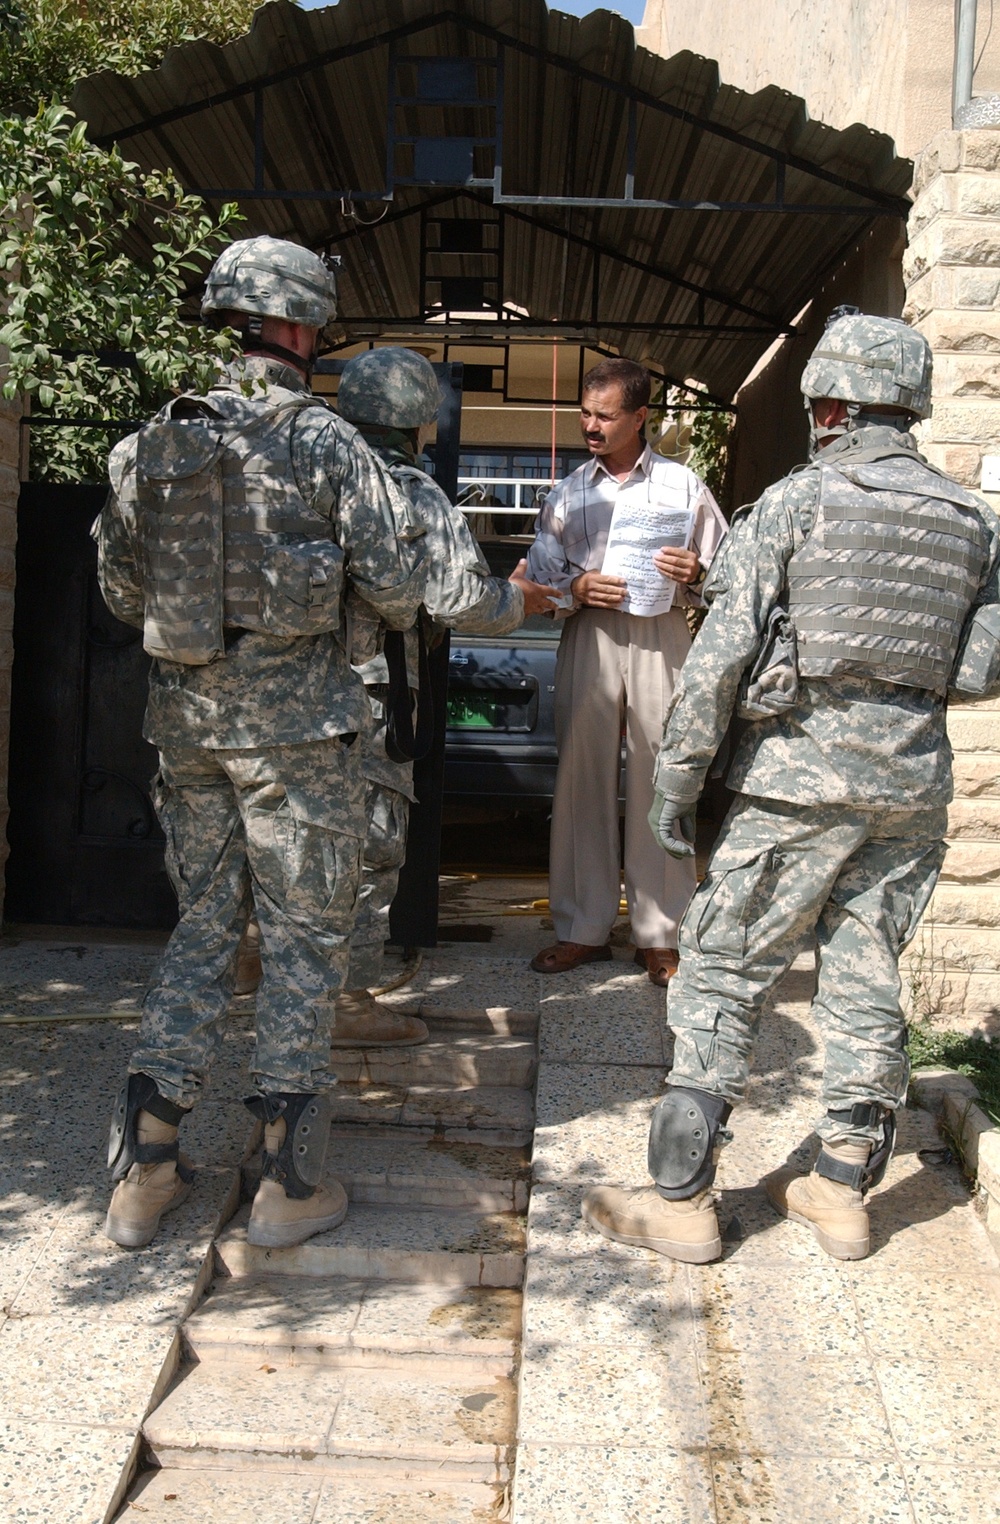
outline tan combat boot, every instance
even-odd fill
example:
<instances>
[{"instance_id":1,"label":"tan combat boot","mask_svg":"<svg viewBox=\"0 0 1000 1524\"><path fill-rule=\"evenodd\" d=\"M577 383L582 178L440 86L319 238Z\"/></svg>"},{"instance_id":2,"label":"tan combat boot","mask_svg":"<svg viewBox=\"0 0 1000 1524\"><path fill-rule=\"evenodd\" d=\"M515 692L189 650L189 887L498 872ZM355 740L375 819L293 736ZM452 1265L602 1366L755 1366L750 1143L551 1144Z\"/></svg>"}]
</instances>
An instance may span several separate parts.
<instances>
[{"instance_id":1,"label":"tan combat boot","mask_svg":"<svg viewBox=\"0 0 1000 1524\"><path fill-rule=\"evenodd\" d=\"M151 1164L134 1163L114 1190L105 1223L105 1236L122 1247L141 1247L150 1243L157 1231L162 1215L181 1203L189 1194L193 1178L193 1169L189 1160L180 1154L177 1163L173 1160ZM144 1109L136 1116L136 1140L139 1145L170 1145L178 1139L178 1127L162 1121Z\"/></svg>"},{"instance_id":2,"label":"tan combat boot","mask_svg":"<svg viewBox=\"0 0 1000 1524\"><path fill-rule=\"evenodd\" d=\"M596 1186L586 1193L582 1206L583 1219L604 1236L619 1242L646 1247L677 1261L695 1264L708 1263L720 1257L722 1249L713 1191L707 1188L687 1200L666 1200L654 1185L630 1190Z\"/></svg>"},{"instance_id":3,"label":"tan combat boot","mask_svg":"<svg viewBox=\"0 0 1000 1524\"><path fill-rule=\"evenodd\" d=\"M767 1176L763 1182L770 1202L783 1216L809 1227L823 1249L832 1257L842 1260L860 1260L869 1253L869 1221L862 1191L814 1172L804 1176L788 1166ZM822 1143L822 1150L834 1159L850 1166L865 1166L870 1156L870 1145Z\"/></svg>"},{"instance_id":4,"label":"tan combat boot","mask_svg":"<svg viewBox=\"0 0 1000 1524\"><path fill-rule=\"evenodd\" d=\"M262 979L262 965L260 947L260 929L256 916L251 916L246 927L238 950L234 989L234 996L246 996L256 992Z\"/></svg>"},{"instance_id":5,"label":"tan combat boot","mask_svg":"<svg viewBox=\"0 0 1000 1524\"><path fill-rule=\"evenodd\" d=\"M254 1197L247 1233L248 1242L253 1245L274 1248L292 1247L317 1234L338 1226L347 1215L348 1201L344 1187L335 1179L317 1186L311 1196L302 1200L288 1196L281 1181L265 1178L261 1182ZM281 1117L274 1122L265 1125L264 1152L277 1157L286 1138L286 1121Z\"/></svg>"},{"instance_id":6,"label":"tan combat boot","mask_svg":"<svg viewBox=\"0 0 1000 1524\"><path fill-rule=\"evenodd\" d=\"M343 991L336 999L335 1020L331 1041L332 1048L348 1048L415 1045L427 1041L429 1034L427 1026L417 1017L398 1012L387 1006L382 1005L365 989Z\"/></svg>"}]
</instances>

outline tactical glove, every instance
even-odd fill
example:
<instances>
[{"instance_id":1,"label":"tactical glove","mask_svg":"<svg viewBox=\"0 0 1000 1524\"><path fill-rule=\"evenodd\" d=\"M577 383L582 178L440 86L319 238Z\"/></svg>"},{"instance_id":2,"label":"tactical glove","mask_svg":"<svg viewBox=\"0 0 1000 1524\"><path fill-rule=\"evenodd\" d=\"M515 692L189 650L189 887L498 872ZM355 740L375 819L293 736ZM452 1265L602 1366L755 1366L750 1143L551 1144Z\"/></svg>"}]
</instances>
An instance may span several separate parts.
<instances>
[{"instance_id":1,"label":"tactical glove","mask_svg":"<svg viewBox=\"0 0 1000 1524\"><path fill-rule=\"evenodd\" d=\"M696 805L679 805L657 791L648 818L651 830L662 847L670 856L680 859L694 856Z\"/></svg>"}]
</instances>

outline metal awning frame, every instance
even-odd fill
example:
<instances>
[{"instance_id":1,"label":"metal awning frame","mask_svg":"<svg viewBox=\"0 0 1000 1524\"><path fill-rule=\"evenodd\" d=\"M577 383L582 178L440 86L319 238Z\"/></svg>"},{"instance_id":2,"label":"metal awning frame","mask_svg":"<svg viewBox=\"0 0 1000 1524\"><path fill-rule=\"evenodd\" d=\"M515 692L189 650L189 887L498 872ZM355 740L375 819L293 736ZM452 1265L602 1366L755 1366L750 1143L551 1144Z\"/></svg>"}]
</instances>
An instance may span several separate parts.
<instances>
[{"instance_id":1,"label":"metal awning frame","mask_svg":"<svg viewBox=\"0 0 1000 1524\"><path fill-rule=\"evenodd\" d=\"M545 48L502 32L450 7L357 42L327 50L315 57L184 105L156 114L118 132L96 138L98 145L109 146L246 96L253 96L254 185L239 187L188 187L207 200L229 199L279 201L392 201L397 178L394 165L387 162L387 184L377 189L277 189L265 185L267 142L264 100L267 89L323 69L334 63L389 45L391 53L388 138L390 151L396 139L394 124L396 104L395 65L418 62L418 55L397 55L395 44L438 26L448 24L491 41L498 49L496 58L475 60L498 69L497 102L484 98L475 102L478 107L496 106L497 118L494 137L497 157L493 177L464 183L492 189L494 204L511 207L525 205L709 212L757 212L906 218L910 206L906 198L877 191L802 158L625 83L619 82ZM509 48L625 99L628 112L628 165L623 196L617 197L510 196L502 188L503 152L502 74L504 50ZM637 106L641 105L772 161L775 174L774 196L766 201L645 200L634 196ZM789 168L859 198L858 203L791 203L785 200L785 179ZM397 183L413 184L412 178Z\"/></svg>"},{"instance_id":2,"label":"metal awning frame","mask_svg":"<svg viewBox=\"0 0 1000 1524\"><path fill-rule=\"evenodd\" d=\"M600 241L569 230L534 213L507 205L499 208L501 219L511 217L590 252L593 257L590 310L586 315L544 322L522 321L500 303L483 310L492 312L497 320L511 323L511 332L549 334L568 332L587 334L604 326L619 331L646 331L666 334L707 333L720 337L744 338L756 334L772 339L792 334L795 330L767 312L751 306L716 288L699 284L666 267L637 258ZM696 321L659 323L647 321L632 323L599 317L602 260L633 269L673 287L692 293L696 299ZM402 221L463 198L485 208L494 205L481 193L462 187L441 191L431 199L400 208L371 223L362 223L327 240L324 247L330 252L391 223ZM381 328L409 329L426 322L429 316L451 316L443 310L439 312L389 318L383 316L351 315L351 327L377 325ZM706 315L706 303L712 303L752 320L745 324L710 322ZM464 332L475 318L464 317L460 322Z\"/></svg>"}]
</instances>

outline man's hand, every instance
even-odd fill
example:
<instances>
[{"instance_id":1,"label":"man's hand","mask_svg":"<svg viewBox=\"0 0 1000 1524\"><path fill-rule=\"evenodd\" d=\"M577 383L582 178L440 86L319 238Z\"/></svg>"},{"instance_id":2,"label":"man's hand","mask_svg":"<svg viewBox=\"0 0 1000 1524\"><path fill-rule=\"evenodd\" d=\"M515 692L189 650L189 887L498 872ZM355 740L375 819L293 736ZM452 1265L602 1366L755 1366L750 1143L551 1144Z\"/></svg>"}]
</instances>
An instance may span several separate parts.
<instances>
[{"instance_id":1,"label":"man's hand","mask_svg":"<svg viewBox=\"0 0 1000 1524\"><path fill-rule=\"evenodd\" d=\"M557 589L531 581L526 576L527 560L522 558L508 579L523 592L525 616L540 614L551 616L554 612L554 602L562 596Z\"/></svg>"},{"instance_id":2,"label":"man's hand","mask_svg":"<svg viewBox=\"0 0 1000 1524\"><path fill-rule=\"evenodd\" d=\"M696 805L680 806L657 791L648 818L652 832L660 844L669 855L678 859L693 857L694 853Z\"/></svg>"},{"instance_id":3,"label":"man's hand","mask_svg":"<svg viewBox=\"0 0 1000 1524\"><path fill-rule=\"evenodd\" d=\"M660 573L683 585L690 585L698 581L702 570L698 556L695 551L664 547L653 554L653 564Z\"/></svg>"},{"instance_id":4,"label":"man's hand","mask_svg":"<svg viewBox=\"0 0 1000 1524\"><path fill-rule=\"evenodd\" d=\"M571 588L576 601L586 606L606 608L618 608L626 598L627 584L624 579L589 570L572 581Z\"/></svg>"}]
</instances>

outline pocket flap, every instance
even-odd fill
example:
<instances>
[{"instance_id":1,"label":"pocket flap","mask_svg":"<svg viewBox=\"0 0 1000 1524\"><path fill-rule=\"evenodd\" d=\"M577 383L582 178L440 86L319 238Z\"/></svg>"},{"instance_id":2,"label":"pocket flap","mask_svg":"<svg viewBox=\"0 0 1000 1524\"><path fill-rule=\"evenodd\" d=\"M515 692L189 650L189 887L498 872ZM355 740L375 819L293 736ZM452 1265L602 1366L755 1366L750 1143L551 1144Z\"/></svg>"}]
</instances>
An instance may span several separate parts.
<instances>
[{"instance_id":1,"label":"pocket flap","mask_svg":"<svg viewBox=\"0 0 1000 1524\"><path fill-rule=\"evenodd\" d=\"M138 472L150 482L183 480L206 471L213 465L221 450L222 442L220 434L202 421L152 422L141 429L138 436L136 462Z\"/></svg>"}]
</instances>

